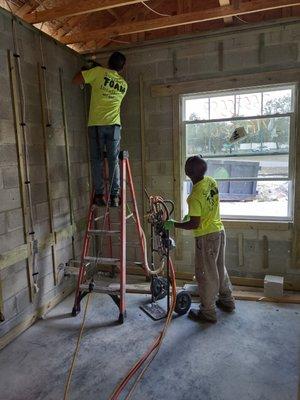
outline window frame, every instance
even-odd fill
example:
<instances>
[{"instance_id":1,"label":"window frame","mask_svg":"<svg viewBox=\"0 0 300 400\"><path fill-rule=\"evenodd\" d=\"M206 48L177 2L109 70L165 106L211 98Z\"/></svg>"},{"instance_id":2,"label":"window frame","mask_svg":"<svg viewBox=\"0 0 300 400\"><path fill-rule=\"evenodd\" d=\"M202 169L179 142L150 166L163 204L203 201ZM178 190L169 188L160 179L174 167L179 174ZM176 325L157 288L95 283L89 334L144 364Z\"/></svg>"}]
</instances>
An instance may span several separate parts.
<instances>
[{"instance_id":1,"label":"window frame","mask_svg":"<svg viewBox=\"0 0 300 400\"><path fill-rule=\"evenodd\" d=\"M259 216L229 215L222 216L222 220L239 221L245 221L270 222L286 222L290 223L294 221L295 189L295 161L296 125L297 115L296 100L298 97L298 85L295 83L288 83L282 84L263 85L239 88L237 89L205 91L200 93L184 94L179 95L179 101L181 141L181 196L181 201L183 193L183 182L185 181L184 164L187 156L186 151L186 126L190 124L200 124L212 122L219 122L240 121L254 119L260 119L282 117L290 117L289 152L284 154L288 154L289 165L287 177L279 178L238 178L216 179L217 182L228 181L245 181L249 180L258 182L267 181L289 181L288 215L284 217L267 216L263 217ZM234 116L230 118L226 118L194 120L185 120L186 108L185 109L186 100L191 99L218 97L229 95L233 95L244 94L268 91L276 91L284 89L291 89L292 93L291 98L291 108L293 111L285 113L266 114L251 116ZM208 159L227 158L223 155L217 155L203 156ZM239 154L228 156L234 158L244 156L252 157L248 154ZM269 156L281 154L277 152L267 152ZM183 203L180 210L182 215ZM264 105L262 100L261 110Z\"/></svg>"}]
</instances>

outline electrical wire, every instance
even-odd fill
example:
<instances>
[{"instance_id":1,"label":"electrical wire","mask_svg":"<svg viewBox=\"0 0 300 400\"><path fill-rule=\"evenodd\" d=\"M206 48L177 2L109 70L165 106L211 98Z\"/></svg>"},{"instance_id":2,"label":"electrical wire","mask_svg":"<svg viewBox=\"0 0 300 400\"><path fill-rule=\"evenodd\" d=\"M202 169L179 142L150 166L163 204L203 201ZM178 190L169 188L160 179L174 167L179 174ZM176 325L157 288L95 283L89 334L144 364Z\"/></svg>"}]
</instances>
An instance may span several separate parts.
<instances>
[{"instance_id":1,"label":"electrical wire","mask_svg":"<svg viewBox=\"0 0 300 400\"><path fill-rule=\"evenodd\" d=\"M236 18L242 22L247 24L249 23L237 15L235 15Z\"/></svg>"},{"instance_id":2,"label":"electrical wire","mask_svg":"<svg viewBox=\"0 0 300 400\"><path fill-rule=\"evenodd\" d=\"M170 17L173 15L161 13L152 8L147 4L143 1L141 3L152 12L157 15L165 17Z\"/></svg>"},{"instance_id":3,"label":"electrical wire","mask_svg":"<svg viewBox=\"0 0 300 400\"><path fill-rule=\"evenodd\" d=\"M67 400L73 372L78 354L80 346L80 343L82 336L85 324L86 317L89 304L91 296L91 293L88 293L84 312L82 321L77 341L70 368L68 373L67 380L65 386L64 395L63 400Z\"/></svg>"}]
</instances>

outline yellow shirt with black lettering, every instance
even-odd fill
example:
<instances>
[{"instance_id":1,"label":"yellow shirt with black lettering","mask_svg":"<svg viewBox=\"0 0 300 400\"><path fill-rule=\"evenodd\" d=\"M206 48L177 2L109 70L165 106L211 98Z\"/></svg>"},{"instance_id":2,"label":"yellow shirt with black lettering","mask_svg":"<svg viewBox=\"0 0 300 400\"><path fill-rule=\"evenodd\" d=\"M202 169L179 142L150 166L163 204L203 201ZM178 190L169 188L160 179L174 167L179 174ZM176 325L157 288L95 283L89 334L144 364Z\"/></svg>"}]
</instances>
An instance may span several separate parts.
<instances>
[{"instance_id":1,"label":"yellow shirt with black lettering","mask_svg":"<svg viewBox=\"0 0 300 400\"><path fill-rule=\"evenodd\" d=\"M220 206L219 193L216 181L211 177L207 176L193 186L192 191L187 200L189 211L187 215L201 217L200 226L193 231L195 237L201 236L220 231L224 229L220 216Z\"/></svg>"},{"instance_id":2,"label":"yellow shirt with black lettering","mask_svg":"<svg viewBox=\"0 0 300 400\"><path fill-rule=\"evenodd\" d=\"M99 66L81 72L86 84L90 84L92 88L91 93L88 126L105 125L112 125L116 124L121 125L120 116L120 109L121 103L127 91L128 86L125 80L115 71Z\"/></svg>"}]
</instances>

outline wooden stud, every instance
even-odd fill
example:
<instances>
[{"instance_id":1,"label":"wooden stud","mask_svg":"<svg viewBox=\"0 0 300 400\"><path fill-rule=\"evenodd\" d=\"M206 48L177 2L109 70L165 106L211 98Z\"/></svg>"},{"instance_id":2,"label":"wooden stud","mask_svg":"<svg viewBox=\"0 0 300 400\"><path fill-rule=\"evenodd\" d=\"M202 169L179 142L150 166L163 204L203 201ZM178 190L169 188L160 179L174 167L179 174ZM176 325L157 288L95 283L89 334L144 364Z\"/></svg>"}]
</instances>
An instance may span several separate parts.
<instances>
[{"instance_id":1,"label":"wooden stud","mask_svg":"<svg viewBox=\"0 0 300 400\"><path fill-rule=\"evenodd\" d=\"M259 49L258 58L259 64L264 64L265 60L265 33L261 33L260 35L259 33Z\"/></svg>"},{"instance_id":2,"label":"wooden stud","mask_svg":"<svg viewBox=\"0 0 300 400\"><path fill-rule=\"evenodd\" d=\"M0 277L0 322L3 322L5 320L4 311L3 297L2 290L2 281Z\"/></svg>"},{"instance_id":3,"label":"wooden stud","mask_svg":"<svg viewBox=\"0 0 300 400\"><path fill-rule=\"evenodd\" d=\"M21 109L20 88L20 72L18 68L17 61L9 49L8 51L8 59L10 75L11 93L14 119L16 142L16 146L18 158L19 184L22 209L23 229L25 246L27 248L31 240L30 234L30 220L29 209L30 205L27 197L28 195L26 185L26 177L25 164L26 160L25 151L25 144L24 140L25 134L24 130L25 128ZM33 267L34 258L33 253L29 252L27 253L26 264L29 293L31 303L33 300L34 296Z\"/></svg>"},{"instance_id":4,"label":"wooden stud","mask_svg":"<svg viewBox=\"0 0 300 400\"><path fill-rule=\"evenodd\" d=\"M274 0L269 0L268 2L261 0L253 0L249 2L240 3L239 7L236 9L231 5L197 11L166 17L157 18L141 21L131 22L94 30L87 26L87 30L72 34L62 38L62 42L66 44L85 42L92 40L96 37L107 38L136 33L181 26L202 22L215 20L238 15L248 14L280 8L300 5L300 1Z\"/></svg>"},{"instance_id":5,"label":"wooden stud","mask_svg":"<svg viewBox=\"0 0 300 400\"><path fill-rule=\"evenodd\" d=\"M50 233L54 235L54 219L53 214L52 191L51 185L50 166L50 158L48 146L48 131L51 126L47 101L47 91L45 75L45 66L41 66L38 62L38 71L39 85L41 105L42 121L43 141L44 155L45 159L46 179L48 203L49 221ZM51 245L53 276L55 286L58 282L58 273L56 270L56 261L55 244Z\"/></svg>"},{"instance_id":6,"label":"wooden stud","mask_svg":"<svg viewBox=\"0 0 300 400\"><path fill-rule=\"evenodd\" d=\"M140 107L140 124L141 146L141 160L142 182L142 215L145 216L148 208L147 203L148 205L148 199L147 201L145 190L144 190L147 186L147 168L146 153L145 130L145 113L144 90L144 84L143 77L144 76L140 75L139 80L139 85ZM145 218L142 219L144 230L148 232L147 227L145 223Z\"/></svg>"},{"instance_id":7,"label":"wooden stud","mask_svg":"<svg viewBox=\"0 0 300 400\"><path fill-rule=\"evenodd\" d=\"M223 71L224 67L224 46L222 41L221 40L218 44L218 69L219 71Z\"/></svg>"},{"instance_id":8,"label":"wooden stud","mask_svg":"<svg viewBox=\"0 0 300 400\"><path fill-rule=\"evenodd\" d=\"M233 23L233 17L231 16L232 17L227 17L223 18L225 24L228 25ZM230 0L219 0L219 3L221 7L223 6L230 5Z\"/></svg>"},{"instance_id":9,"label":"wooden stud","mask_svg":"<svg viewBox=\"0 0 300 400\"><path fill-rule=\"evenodd\" d=\"M61 103L63 120L64 138L65 152L67 172L68 193L69 209L70 224L73 230L75 220L74 213L73 200L73 196L71 180L71 163L70 158L69 137L68 126L66 112L66 108L64 91L63 78L63 72L62 68L59 68L59 77L60 85ZM72 249L73 259L75 256L74 237L72 234Z\"/></svg>"},{"instance_id":10,"label":"wooden stud","mask_svg":"<svg viewBox=\"0 0 300 400\"><path fill-rule=\"evenodd\" d=\"M269 265L269 247L268 238L265 234L263 237L263 255L262 268L264 269L268 269Z\"/></svg>"},{"instance_id":11,"label":"wooden stud","mask_svg":"<svg viewBox=\"0 0 300 400\"><path fill-rule=\"evenodd\" d=\"M244 264L244 246L243 235L242 233L238 235L238 253L239 267L242 267Z\"/></svg>"}]
</instances>

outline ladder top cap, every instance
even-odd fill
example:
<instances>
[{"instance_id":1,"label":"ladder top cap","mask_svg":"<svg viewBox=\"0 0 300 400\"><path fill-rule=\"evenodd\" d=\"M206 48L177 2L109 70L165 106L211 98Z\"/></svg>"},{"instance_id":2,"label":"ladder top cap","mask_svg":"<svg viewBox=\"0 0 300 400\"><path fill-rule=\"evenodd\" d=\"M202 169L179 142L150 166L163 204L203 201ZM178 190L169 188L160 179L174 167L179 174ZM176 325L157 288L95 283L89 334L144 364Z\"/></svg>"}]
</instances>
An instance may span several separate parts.
<instances>
[{"instance_id":1,"label":"ladder top cap","mask_svg":"<svg viewBox=\"0 0 300 400\"><path fill-rule=\"evenodd\" d=\"M129 152L126 150L122 150L124 151L120 151L119 155L119 159L121 160L130 158L129 157Z\"/></svg>"}]
</instances>

